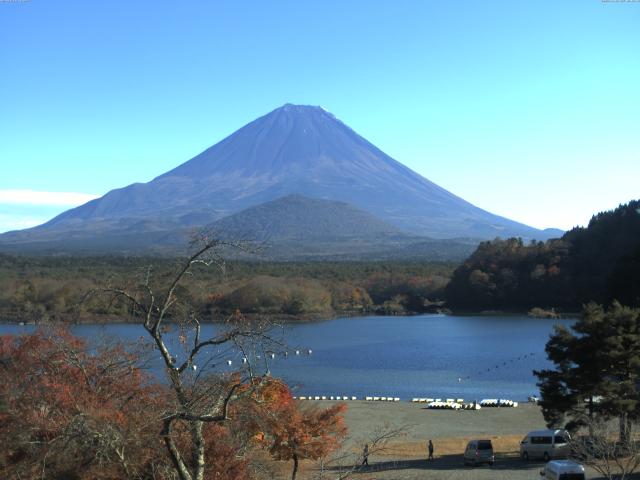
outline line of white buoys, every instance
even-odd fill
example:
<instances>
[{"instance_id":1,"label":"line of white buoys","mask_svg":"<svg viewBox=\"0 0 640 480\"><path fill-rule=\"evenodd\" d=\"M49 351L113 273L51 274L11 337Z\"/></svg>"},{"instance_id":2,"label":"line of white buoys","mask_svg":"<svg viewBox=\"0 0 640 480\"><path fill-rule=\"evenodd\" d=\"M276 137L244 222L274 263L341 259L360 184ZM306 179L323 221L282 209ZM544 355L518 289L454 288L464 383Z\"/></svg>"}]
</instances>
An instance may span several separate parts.
<instances>
[{"instance_id":1,"label":"line of white buoys","mask_svg":"<svg viewBox=\"0 0 640 480\"><path fill-rule=\"evenodd\" d=\"M285 357L289 357L290 354L294 354L298 356L302 355L303 351L299 349L288 351L286 350L280 353L274 352L266 352L265 356L273 360L280 356ZM250 361L248 356L243 356L241 359L243 364L247 364ZM314 353L312 349L307 349L303 352L310 356ZM261 355L254 355L253 359L257 360L261 360ZM226 360L228 365L232 365L232 360Z\"/></svg>"}]
</instances>

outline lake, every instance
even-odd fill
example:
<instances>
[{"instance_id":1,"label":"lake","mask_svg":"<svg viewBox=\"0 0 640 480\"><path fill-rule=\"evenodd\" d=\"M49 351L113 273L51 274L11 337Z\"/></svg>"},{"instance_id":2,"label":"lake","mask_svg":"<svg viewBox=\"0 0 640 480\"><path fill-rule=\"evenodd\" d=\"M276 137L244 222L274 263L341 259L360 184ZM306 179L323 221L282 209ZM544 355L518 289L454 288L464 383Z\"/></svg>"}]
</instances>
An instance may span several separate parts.
<instances>
[{"instance_id":1,"label":"lake","mask_svg":"<svg viewBox=\"0 0 640 480\"><path fill-rule=\"evenodd\" d=\"M543 351L554 324L570 325L574 320L535 319L524 316L465 316L421 315L408 317L392 317L378 316L343 318L315 323L286 325L278 334L283 336L290 352L287 357L279 353L274 360L269 359L271 374L285 379L296 395L393 396L405 400L417 397L480 399L485 398L508 398L521 401L538 392L532 371L550 366ZM105 335L133 342L145 334L141 326L126 324L106 325L79 325L71 327L74 333L92 339ZM230 370L242 365L241 354L227 349L215 352L219 370ZM0 325L0 334L30 331L33 326ZM203 332L212 332L215 327L208 324ZM233 366L227 366L226 359L232 360Z\"/></svg>"}]
</instances>

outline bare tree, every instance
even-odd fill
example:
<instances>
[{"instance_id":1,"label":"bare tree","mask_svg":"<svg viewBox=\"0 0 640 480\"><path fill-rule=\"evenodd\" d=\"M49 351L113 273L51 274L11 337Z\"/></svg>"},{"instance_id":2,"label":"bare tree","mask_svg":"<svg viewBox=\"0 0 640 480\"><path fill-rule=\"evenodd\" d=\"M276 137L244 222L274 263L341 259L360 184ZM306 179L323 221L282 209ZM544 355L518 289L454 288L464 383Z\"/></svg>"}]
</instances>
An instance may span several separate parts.
<instances>
[{"instance_id":1,"label":"bare tree","mask_svg":"<svg viewBox=\"0 0 640 480\"><path fill-rule=\"evenodd\" d=\"M326 471L331 471L331 478L338 480L346 480L360 469L366 456L381 454L388 450L390 441L391 442L405 436L412 425L404 425L396 426L382 425L377 427L367 435L349 442L345 441L342 448L329 457L320 459L318 472L316 478L319 480L324 480ZM366 454L364 449L365 445L367 446Z\"/></svg>"},{"instance_id":2,"label":"bare tree","mask_svg":"<svg viewBox=\"0 0 640 480\"><path fill-rule=\"evenodd\" d=\"M116 299L124 299L130 303L134 315L139 318L151 340L167 374L172 395L171 406L163 415L162 439L180 480L202 480L205 476L206 464L205 460L206 440L203 430L205 423L222 423L228 421L231 404L243 396L247 396L267 378L268 366L265 348L274 348L268 333L269 326L244 320L240 314L229 320L224 328L217 328L209 335L204 335L198 312L180 297L181 284L200 267L216 266L225 268L221 253L227 247L245 249L246 245L224 241L203 234L195 243L196 251L178 267L177 272L159 287L149 267L141 284L132 288L109 288L105 290ZM223 359L234 355L242 360L243 369L225 373L219 369L221 363L232 361ZM167 325L169 321L179 329L178 342L169 334ZM187 431L190 442L177 441L178 434Z\"/></svg>"},{"instance_id":3,"label":"bare tree","mask_svg":"<svg viewBox=\"0 0 640 480\"><path fill-rule=\"evenodd\" d=\"M576 437L571 443L572 455L584 464L590 466L607 479L627 480L637 470L640 463L640 442L638 442L638 426L632 422L627 422L628 431L624 432L624 441L618 441L619 425L615 421L592 417L586 419L584 428L588 431L589 435Z\"/></svg>"}]
</instances>

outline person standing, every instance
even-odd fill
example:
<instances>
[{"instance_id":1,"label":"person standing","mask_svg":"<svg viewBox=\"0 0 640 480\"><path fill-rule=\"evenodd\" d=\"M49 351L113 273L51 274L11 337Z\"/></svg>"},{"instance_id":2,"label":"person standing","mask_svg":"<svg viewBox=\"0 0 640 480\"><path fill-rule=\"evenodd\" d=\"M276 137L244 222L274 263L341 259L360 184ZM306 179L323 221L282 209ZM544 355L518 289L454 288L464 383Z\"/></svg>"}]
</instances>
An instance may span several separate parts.
<instances>
[{"instance_id":1,"label":"person standing","mask_svg":"<svg viewBox=\"0 0 640 480\"><path fill-rule=\"evenodd\" d=\"M434 446L431 439L430 439L428 443L428 460L433 460L434 458L433 454L434 452Z\"/></svg>"},{"instance_id":2,"label":"person standing","mask_svg":"<svg viewBox=\"0 0 640 480\"><path fill-rule=\"evenodd\" d=\"M363 457L362 466L366 466L370 465L368 463L369 449L368 444L365 444L363 451Z\"/></svg>"}]
</instances>

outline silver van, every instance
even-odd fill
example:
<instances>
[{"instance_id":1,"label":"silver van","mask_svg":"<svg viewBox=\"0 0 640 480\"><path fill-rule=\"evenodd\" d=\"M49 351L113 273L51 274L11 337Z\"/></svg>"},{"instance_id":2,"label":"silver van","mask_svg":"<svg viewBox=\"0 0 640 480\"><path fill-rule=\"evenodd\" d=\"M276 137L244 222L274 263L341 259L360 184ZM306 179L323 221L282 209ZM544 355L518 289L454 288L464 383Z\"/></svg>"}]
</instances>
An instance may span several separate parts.
<instances>
[{"instance_id":1,"label":"silver van","mask_svg":"<svg viewBox=\"0 0 640 480\"><path fill-rule=\"evenodd\" d=\"M545 465L545 469L540 472L540 474L543 480L585 480L585 470L582 465L573 461L565 460L555 460L549 462Z\"/></svg>"},{"instance_id":2,"label":"silver van","mask_svg":"<svg viewBox=\"0 0 640 480\"><path fill-rule=\"evenodd\" d=\"M529 432L520 443L520 455L522 459L526 461L530 459L540 458L546 461L558 458L566 458L570 452L570 438L569 433L565 430L556 429L556 430L551 429L549 430L542 430Z\"/></svg>"},{"instance_id":3,"label":"silver van","mask_svg":"<svg viewBox=\"0 0 640 480\"><path fill-rule=\"evenodd\" d=\"M464 464L474 466L486 463L493 466L495 460L493 448L491 440L470 440L467 445L464 454Z\"/></svg>"}]
</instances>

